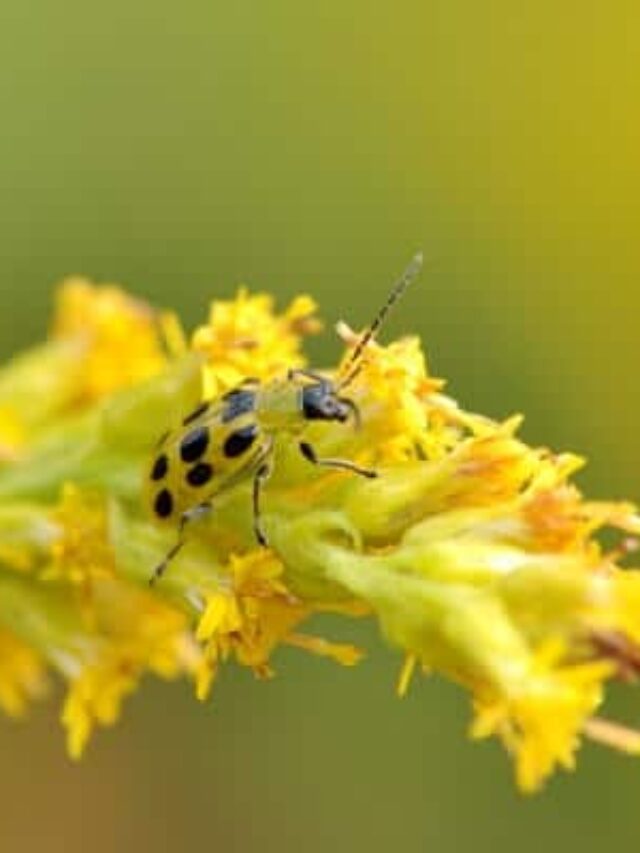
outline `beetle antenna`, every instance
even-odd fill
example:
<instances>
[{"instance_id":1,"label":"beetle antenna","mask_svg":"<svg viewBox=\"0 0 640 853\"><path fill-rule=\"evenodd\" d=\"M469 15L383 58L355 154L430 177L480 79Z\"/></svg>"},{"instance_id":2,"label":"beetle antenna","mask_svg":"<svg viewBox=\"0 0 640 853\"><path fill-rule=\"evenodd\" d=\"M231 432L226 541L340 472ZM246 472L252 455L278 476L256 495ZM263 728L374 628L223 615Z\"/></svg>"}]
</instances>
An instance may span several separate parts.
<instances>
[{"instance_id":1,"label":"beetle antenna","mask_svg":"<svg viewBox=\"0 0 640 853\"><path fill-rule=\"evenodd\" d=\"M375 336L383 324L390 310L420 273L423 265L423 253L418 251L392 288L387 299L368 328L359 340L345 366L346 376L338 384L339 389L345 388L356 378L362 367L360 360L367 345Z\"/></svg>"}]
</instances>

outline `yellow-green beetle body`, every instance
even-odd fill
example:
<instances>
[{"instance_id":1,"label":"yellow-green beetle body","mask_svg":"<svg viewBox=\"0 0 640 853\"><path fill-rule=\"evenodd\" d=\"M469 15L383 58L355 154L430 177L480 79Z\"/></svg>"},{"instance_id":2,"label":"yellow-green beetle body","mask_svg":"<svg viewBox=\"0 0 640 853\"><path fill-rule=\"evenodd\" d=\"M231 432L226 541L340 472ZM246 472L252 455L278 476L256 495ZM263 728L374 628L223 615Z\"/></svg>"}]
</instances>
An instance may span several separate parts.
<instances>
[{"instance_id":1,"label":"yellow-green beetle body","mask_svg":"<svg viewBox=\"0 0 640 853\"><path fill-rule=\"evenodd\" d=\"M185 418L180 428L165 435L160 441L148 470L146 485L147 500L152 514L157 521L174 524L178 530L178 540L155 571L150 582L157 580L184 543L184 529L189 521L213 508L216 496L247 480L253 480L254 531L259 544L268 544L260 520L260 488L270 474L275 438L286 434L297 441L300 452L312 464L349 471L367 477L376 477L375 472L361 467L348 460L319 458L311 445L300 438L309 422L317 420L345 422L351 418L358 424L360 415L354 402L341 394L359 372L364 348L380 326L389 309L417 273L421 265L421 256L416 256L392 291L387 301L356 347L346 366L346 372L337 382L308 370L291 370L283 377L264 384L250 378L215 402L204 402Z\"/></svg>"}]
</instances>

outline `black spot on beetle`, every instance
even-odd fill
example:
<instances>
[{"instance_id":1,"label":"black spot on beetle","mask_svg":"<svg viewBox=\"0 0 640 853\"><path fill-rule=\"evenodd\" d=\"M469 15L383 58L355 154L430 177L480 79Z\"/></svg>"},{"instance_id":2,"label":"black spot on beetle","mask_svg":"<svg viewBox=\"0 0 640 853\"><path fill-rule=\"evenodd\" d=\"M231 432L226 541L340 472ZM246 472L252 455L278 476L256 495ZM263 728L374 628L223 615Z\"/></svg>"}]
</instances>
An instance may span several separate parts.
<instances>
[{"instance_id":1,"label":"black spot on beetle","mask_svg":"<svg viewBox=\"0 0 640 853\"><path fill-rule=\"evenodd\" d=\"M182 440L180 444L180 456L184 462L195 462L203 455L209 443L209 432L207 427L201 426L190 431Z\"/></svg>"},{"instance_id":2,"label":"black spot on beetle","mask_svg":"<svg viewBox=\"0 0 640 853\"><path fill-rule=\"evenodd\" d=\"M243 454L251 447L258 435L258 429L256 424L251 424L247 426L237 430L230 434L226 440L223 447L224 455L228 458L233 458Z\"/></svg>"},{"instance_id":3,"label":"black spot on beetle","mask_svg":"<svg viewBox=\"0 0 640 853\"><path fill-rule=\"evenodd\" d=\"M157 515L161 518L166 518L170 516L173 510L173 499L170 492L166 489L164 489L158 493L154 503L154 509Z\"/></svg>"},{"instance_id":4,"label":"black spot on beetle","mask_svg":"<svg viewBox=\"0 0 640 853\"><path fill-rule=\"evenodd\" d=\"M166 454L161 454L155 461L151 473L151 480L158 481L164 478L168 471L168 459Z\"/></svg>"},{"instance_id":5,"label":"black spot on beetle","mask_svg":"<svg viewBox=\"0 0 640 853\"><path fill-rule=\"evenodd\" d=\"M183 425L186 426L193 422L206 413L209 407L209 402L203 402L186 417L183 422Z\"/></svg>"},{"instance_id":6,"label":"black spot on beetle","mask_svg":"<svg viewBox=\"0 0 640 853\"><path fill-rule=\"evenodd\" d=\"M255 408L256 397L254 392L247 390L241 390L237 389L224 396L224 405L221 415L221 422L227 423L244 414L252 412Z\"/></svg>"},{"instance_id":7,"label":"black spot on beetle","mask_svg":"<svg viewBox=\"0 0 640 853\"><path fill-rule=\"evenodd\" d=\"M187 472L186 479L191 486L200 487L209 482L213 476L213 468L209 463L203 462L199 462Z\"/></svg>"}]
</instances>

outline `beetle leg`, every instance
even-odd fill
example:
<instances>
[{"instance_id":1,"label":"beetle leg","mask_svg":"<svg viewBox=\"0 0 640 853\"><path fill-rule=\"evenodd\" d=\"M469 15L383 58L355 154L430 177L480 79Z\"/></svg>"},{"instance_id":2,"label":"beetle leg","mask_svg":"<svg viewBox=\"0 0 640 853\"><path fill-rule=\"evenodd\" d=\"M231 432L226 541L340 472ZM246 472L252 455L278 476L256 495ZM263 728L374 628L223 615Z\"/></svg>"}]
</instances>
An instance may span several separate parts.
<instances>
[{"instance_id":1,"label":"beetle leg","mask_svg":"<svg viewBox=\"0 0 640 853\"><path fill-rule=\"evenodd\" d=\"M255 474L253 481L253 525L255 537L260 545L268 548L268 540L262 526L261 511L261 495L262 487L271 474L273 468L268 460L260 465Z\"/></svg>"},{"instance_id":2,"label":"beetle leg","mask_svg":"<svg viewBox=\"0 0 640 853\"><path fill-rule=\"evenodd\" d=\"M319 458L311 445L306 442L300 442L299 447L302 454L306 459L314 465L344 470L369 478L374 478L378 476L377 472L371 469L364 468L351 461L334 458Z\"/></svg>"},{"instance_id":3,"label":"beetle leg","mask_svg":"<svg viewBox=\"0 0 640 853\"><path fill-rule=\"evenodd\" d=\"M178 538L176 542L167 553L163 560L156 567L149 580L149 585L154 586L160 579L173 559L174 559L183 547L185 543L185 529L188 524L194 520L205 516L211 512L212 508L211 502L205 501L183 512L180 518L178 529Z\"/></svg>"}]
</instances>

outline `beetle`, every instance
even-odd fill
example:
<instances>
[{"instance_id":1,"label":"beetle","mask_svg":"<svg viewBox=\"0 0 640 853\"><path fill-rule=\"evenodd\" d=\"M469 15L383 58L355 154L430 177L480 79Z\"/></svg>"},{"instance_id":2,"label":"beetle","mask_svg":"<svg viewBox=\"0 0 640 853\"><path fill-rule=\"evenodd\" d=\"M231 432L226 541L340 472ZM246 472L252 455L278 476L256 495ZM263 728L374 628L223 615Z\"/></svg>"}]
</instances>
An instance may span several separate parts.
<instances>
[{"instance_id":1,"label":"beetle","mask_svg":"<svg viewBox=\"0 0 640 853\"><path fill-rule=\"evenodd\" d=\"M167 434L160 440L146 477L146 491L151 513L157 521L173 523L178 530L177 541L151 575L150 584L154 584L184 545L187 524L212 510L216 497L248 479L252 479L253 525L256 540L260 545L269 546L261 518L261 492L273 469L275 438L284 434L297 442L300 453L310 463L317 466L342 470L368 478L376 478L377 472L345 459L320 457L310 443L304 440L304 430L313 421L353 422L359 426L360 416L357 404L342 394L362 369L362 357L367 345L376 335L390 309L418 274L422 266L422 254L417 254L393 287L386 301L356 345L342 372L342 376L332 380L314 371L303 369L290 369L285 376L263 383L256 379L247 379L215 401L205 401L185 417L180 428Z\"/></svg>"}]
</instances>

